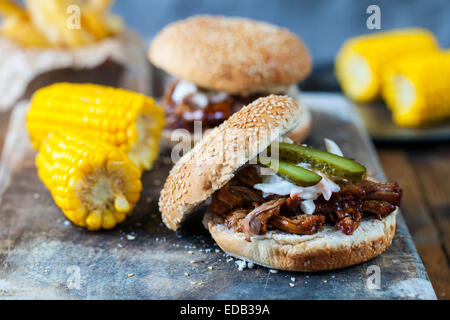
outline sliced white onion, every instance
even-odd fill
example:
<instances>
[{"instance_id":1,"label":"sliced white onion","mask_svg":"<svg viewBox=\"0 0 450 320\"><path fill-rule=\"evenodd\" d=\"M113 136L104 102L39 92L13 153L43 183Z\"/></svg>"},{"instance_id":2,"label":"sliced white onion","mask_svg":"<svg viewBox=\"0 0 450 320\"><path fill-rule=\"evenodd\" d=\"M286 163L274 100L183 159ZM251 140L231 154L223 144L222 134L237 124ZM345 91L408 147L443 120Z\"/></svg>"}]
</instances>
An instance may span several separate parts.
<instances>
[{"instance_id":1,"label":"sliced white onion","mask_svg":"<svg viewBox=\"0 0 450 320\"><path fill-rule=\"evenodd\" d=\"M343 153L340 148L333 140L326 138L324 139L325 143L325 146L328 152L339 156L343 156Z\"/></svg>"}]
</instances>

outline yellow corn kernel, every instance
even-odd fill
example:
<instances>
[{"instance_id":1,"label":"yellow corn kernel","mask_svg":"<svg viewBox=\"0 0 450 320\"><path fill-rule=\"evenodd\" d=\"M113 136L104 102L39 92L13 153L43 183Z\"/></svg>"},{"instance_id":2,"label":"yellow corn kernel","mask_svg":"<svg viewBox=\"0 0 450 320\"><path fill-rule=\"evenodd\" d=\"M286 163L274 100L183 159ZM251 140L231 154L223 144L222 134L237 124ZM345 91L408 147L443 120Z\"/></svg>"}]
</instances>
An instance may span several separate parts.
<instances>
[{"instance_id":1,"label":"yellow corn kernel","mask_svg":"<svg viewBox=\"0 0 450 320\"><path fill-rule=\"evenodd\" d=\"M132 211L133 207L139 199L139 194L141 189L140 172L127 156L119 151L116 147L96 139L91 139L82 134L63 134L56 132L51 134L44 141L36 158L36 164L39 176L50 191L55 201L67 218L77 225L88 228L89 230L110 229L125 219L126 215ZM94 159L89 166L82 165L88 160ZM118 160L113 162L107 162L106 158L112 158ZM107 169L114 162L114 170ZM130 187L136 192L129 193Z\"/></svg>"},{"instance_id":2,"label":"yellow corn kernel","mask_svg":"<svg viewBox=\"0 0 450 320\"><path fill-rule=\"evenodd\" d=\"M115 212L113 213L115 218L117 222L118 223L119 223L123 222L126 218L126 214L122 212Z\"/></svg>"},{"instance_id":3,"label":"yellow corn kernel","mask_svg":"<svg viewBox=\"0 0 450 320\"><path fill-rule=\"evenodd\" d=\"M97 210L98 211L94 211L89 214L86 220L86 223L88 230L92 231L96 231L100 229L101 229L102 223L102 214L101 212Z\"/></svg>"},{"instance_id":4,"label":"yellow corn kernel","mask_svg":"<svg viewBox=\"0 0 450 320\"><path fill-rule=\"evenodd\" d=\"M118 195L117 195L114 201L114 206L117 212L126 212L130 211L130 204L127 200L122 194Z\"/></svg>"},{"instance_id":5,"label":"yellow corn kernel","mask_svg":"<svg viewBox=\"0 0 450 320\"><path fill-rule=\"evenodd\" d=\"M140 192L142 189L142 185L140 180L129 180L126 184L125 189L126 187L126 192Z\"/></svg>"},{"instance_id":6,"label":"yellow corn kernel","mask_svg":"<svg viewBox=\"0 0 450 320\"><path fill-rule=\"evenodd\" d=\"M151 168L158 155L159 140L165 120L162 108L156 105L154 100L141 94L122 89L118 89L105 86L90 84L58 83L40 89L34 94L27 116L27 128L33 145L37 150L49 133L54 132L76 133L83 132L88 138L97 139L113 144L128 155L129 157L140 170ZM100 165L95 161L104 161L98 151L86 164L86 170L89 170L89 165L95 166ZM111 154L109 159L114 160L116 155Z\"/></svg>"},{"instance_id":7,"label":"yellow corn kernel","mask_svg":"<svg viewBox=\"0 0 450 320\"><path fill-rule=\"evenodd\" d=\"M401 126L410 126L415 127L435 123L450 118L450 51L427 54L419 54L396 60L387 65L383 74L383 96L386 102L387 106L392 110L394 122Z\"/></svg>"},{"instance_id":8,"label":"yellow corn kernel","mask_svg":"<svg viewBox=\"0 0 450 320\"><path fill-rule=\"evenodd\" d=\"M105 229L111 229L115 227L116 223L116 219L114 215L111 212L107 211L105 212L103 212L102 219L102 227Z\"/></svg>"},{"instance_id":9,"label":"yellow corn kernel","mask_svg":"<svg viewBox=\"0 0 450 320\"><path fill-rule=\"evenodd\" d=\"M126 192L125 195L128 200L129 201L133 203L137 203L140 197L140 192Z\"/></svg>"},{"instance_id":10,"label":"yellow corn kernel","mask_svg":"<svg viewBox=\"0 0 450 320\"><path fill-rule=\"evenodd\" d=\"M335 67L335 72L344 93L352 99L358 102L367 102L379 98L381 87L381 76L384 66L396 58L416 53L437 51L439 46L433 34L427 30L419 29L404 29L395 31L379 32L374 34L361 36L353 38L345 42L341 48L336 58Z\"/></svg>"}]
</instances>

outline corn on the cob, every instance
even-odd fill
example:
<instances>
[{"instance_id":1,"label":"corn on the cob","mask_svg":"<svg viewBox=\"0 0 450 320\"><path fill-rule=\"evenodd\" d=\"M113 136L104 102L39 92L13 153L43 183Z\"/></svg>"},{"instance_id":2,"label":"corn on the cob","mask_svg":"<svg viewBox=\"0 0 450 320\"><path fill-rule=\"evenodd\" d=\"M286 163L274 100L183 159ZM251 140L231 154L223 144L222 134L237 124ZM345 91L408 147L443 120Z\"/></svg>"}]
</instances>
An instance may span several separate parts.
<instances>
[{"instance_id":1,"label":"corn on the cob","mask_svg":"<svg viewBox=\"0 0 450 320\"><path fill-rule=\"evenodd\" d=\"M379 98L381 82L381 75L383 67L390 61L399 57L422 52L437 51L439 48L436 40L432 33L426 30L420 29L406 29L386 32L381 32L371 35L366 35L353 38L345 42L337 55L335 67L337 77L345 94L352 99L359 102L367 102Z\"/></svg>"},{"instance_id":2,"label":"corn on the cob","mask_svg":"<svg viewBox=\"0 0 450 320\"><path fill-rule=\"evenodd\" d=\"M387 65L383 73L383 86L382 93L386 103L393 113L393 118L396 123L401 126L420 126L436 122L450 118L450 52L439 52L430 54L419 54L396 60Z\"/></svg>"},{"instance_id":3,"label":"corn on the cob","mask_svg":"<svg viewBox=\"0 0 450 320\"><path fill-rule=\"evenodd\" d=\"M140 171L129 161L128 157L112 145L77 134L65 135L58 133L51 133L41 146L40 151L35 159L39 177L50 191L57 205L63 212L67 218L77 225L88 228L89 230L110 229L124 220L139 198L142 187L140 179Z\"/></svg>"},{"instance_id":4,"label":"corn on the cob","mask_svg":"<svg viewBox=\"0 0 450 320\"><path fill-rule=\"evenodd\" d=\"M84 132L86 136L104 141L116 146L123 152L128 155L131 161L140 169L150 169L158 154L159 140L164 123L164 114L162 108L156 105L153 99L131 91L98 85L90 84L57 83L40 89L33 96L30 109L27 114L27 127L33 146L37 149L50 132L76 133Z\"/></svg>"}]
</instances>

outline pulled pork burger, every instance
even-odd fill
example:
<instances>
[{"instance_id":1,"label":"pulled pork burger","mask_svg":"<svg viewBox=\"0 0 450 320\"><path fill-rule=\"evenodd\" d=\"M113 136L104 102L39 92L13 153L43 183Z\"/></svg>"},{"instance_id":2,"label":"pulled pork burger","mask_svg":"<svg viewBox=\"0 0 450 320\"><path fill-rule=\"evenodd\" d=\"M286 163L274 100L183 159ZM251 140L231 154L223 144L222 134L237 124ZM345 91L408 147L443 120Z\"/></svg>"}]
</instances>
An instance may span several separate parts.
<instances>
[{"instance_id":1,"label":"pulled pork burger","mask_svg":"<svg viewBox=\"0 0 450 320\"><path fill-rule=\"evenodd\" d=\"M186 134L194 141L198 141L197 136L193 136L195 122L201 123L201 131L206 131L220 124L243 107L258 98L275 93L281 94L297 95L298 91L296 84L310 73L312 66L311 59L306 47L299 37L288 30L268 23L235 17L201 15L192 17L170 24L158 33L151 43L148 55L152 63L176 78L168 86L162 102L166 115L166 126L163 136L163 142L172 146L171 133L176 129L185 129ZM302 115L307 119L301 121L302 126L291 131L291 138L296 141L301 141L309 131L310 121L309 113L305 111Z\"/></svg>"},{"instance_id":2,"label":"pulled pork burger","mask_svg":"<svg viewBox=\"0 0 450 320\"><path fill-rule=\"evenodd\" d=\"M267 267L295 271L317 271L341 268L363 262L378 256L390 246L395 232L397 212L402 193L397 183L382 183L366 176L366 168L357 162L344 157L336 142L326 139L327 151L293 143L284 136L300 125L302 109L291 97L271 95L256 100L233 115L226 121L214 129L189 152L176 163L166 180L159 202L163 221L169 229L177 230L184 219L202 205L209 201L209 206L203 218L203 223L219 246L230 255Z\"/></svg>"}]
</instances>

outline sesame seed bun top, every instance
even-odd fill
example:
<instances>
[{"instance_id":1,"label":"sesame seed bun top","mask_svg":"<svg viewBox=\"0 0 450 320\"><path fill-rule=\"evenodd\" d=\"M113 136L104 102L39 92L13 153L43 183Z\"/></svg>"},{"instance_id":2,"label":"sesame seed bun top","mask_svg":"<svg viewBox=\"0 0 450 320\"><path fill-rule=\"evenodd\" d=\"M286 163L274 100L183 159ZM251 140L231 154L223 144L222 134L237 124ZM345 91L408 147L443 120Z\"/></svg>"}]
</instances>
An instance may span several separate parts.
<instances>
[{"instance_id":1,"label":"sesame seed bun top","mask_svg":"<svg viewBox=\"0 0 450 320\"><path fill-rule=\"evenodd\" d=\"M288 30L265 22L256 21L243 18L202 15L193 17L170 24L158 33L152 42L148 54L151 62L158 67L175 76L195 83L199 86L212 90L245 95L257 92L272 92L273 88L294 84L303 79L310 73L312 65L311 59L306 47L299 37Z\"/></svg>"},{"instance_id":2,"label":"sesame seed bun top","mask_svg":"<svg viewBox=\"0 0 450 320\"><path fill-rule=\"evenodd\" d=\"M162 220L169 229L176 230L184 218L204 202L217 190L223 187L234 175L237 170L264 150L275 140L300 125L303 111L299 105L291 97L271 95L256 100L233 115L226 121L212 130L174 165L163 187L159 201L159 207L162 214Z\"/></svg>"}]
</instances>

